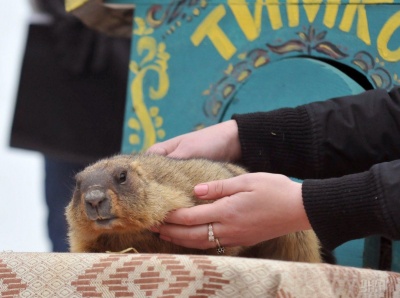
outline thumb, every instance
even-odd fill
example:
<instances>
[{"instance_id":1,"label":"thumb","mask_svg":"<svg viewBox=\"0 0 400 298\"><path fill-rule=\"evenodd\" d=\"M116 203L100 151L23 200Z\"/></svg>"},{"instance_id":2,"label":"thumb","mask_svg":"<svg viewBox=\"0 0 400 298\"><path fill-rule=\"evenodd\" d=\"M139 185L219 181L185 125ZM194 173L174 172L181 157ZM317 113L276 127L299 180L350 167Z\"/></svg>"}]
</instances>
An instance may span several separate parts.
<instances>
[{"instance_id":1,"label":"thumb","mask_svg":"<svg viewBox=\"0 0 400 298\"><path fill-rule=\"evenodd\" d=\"M147 149L147 152L172 157L181 158L185 158L185 156L178 156L181 155L178 149L179 146L181 141L181 137L176 137L174 138L173 138L163 142L157 143L153 145Z\"/></svg>"},{"instance_id":2,"label":"thumb","mask_svg":"<svg viewBox=\"0 0 400 298\"><path fill-rule=\"evenodd\" d=\"M243 191L248 191L248 184L244 183L245 178L243 174L243 176L239 176L227 179L208 182L199 184L194 187L194 192L197 197L201 199L219 199L223 197L230 196Z\"/></svg>"},{"instance_id":3,"label":"thumb","mask_svg":"<svg viewBox=\"0 0 400 298\"><path fill-rule=\"evenodd\" d=\"M169 155L176 150L179 144L179 140L176 138L174 138L167 141L157 143L153 145L147 149L147 152L166 156Z\"/></svg>"},{"instance_id":4,"label":"thumb","mask_svg":"<svg viewBox=\"0 0 400 298\"><path fill-rule=\"evenodd\" d=\"M156 144L152 146L147 150L148 153L152 153L165 156L169 153L168 152L166 148L165 148L160 144Z\"/></svg>"}]
</instances>

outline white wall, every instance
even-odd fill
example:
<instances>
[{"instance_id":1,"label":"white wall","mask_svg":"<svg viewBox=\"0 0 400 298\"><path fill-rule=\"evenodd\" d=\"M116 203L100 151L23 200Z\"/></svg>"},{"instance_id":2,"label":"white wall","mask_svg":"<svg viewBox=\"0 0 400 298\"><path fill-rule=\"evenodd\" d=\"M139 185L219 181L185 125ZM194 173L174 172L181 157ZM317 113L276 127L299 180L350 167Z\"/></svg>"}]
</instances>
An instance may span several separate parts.
<instances>
[{"instance_id":1,"label":"white wall","mask_svg":"<svg viewBox=\"0 0 400 298\"><path fill-rule=\"evenodd\" d=\"M43 163L41 155L28 151L12 149L8 146L10 127L12 119L16 90L25 40L30 9L27 0L3 1L0 10L0 251L14 251L18 252L31 251L50 251L50 245L47 237L46 222L47 210L44 204L43 171Z\"/></svg>"}]
</instances>

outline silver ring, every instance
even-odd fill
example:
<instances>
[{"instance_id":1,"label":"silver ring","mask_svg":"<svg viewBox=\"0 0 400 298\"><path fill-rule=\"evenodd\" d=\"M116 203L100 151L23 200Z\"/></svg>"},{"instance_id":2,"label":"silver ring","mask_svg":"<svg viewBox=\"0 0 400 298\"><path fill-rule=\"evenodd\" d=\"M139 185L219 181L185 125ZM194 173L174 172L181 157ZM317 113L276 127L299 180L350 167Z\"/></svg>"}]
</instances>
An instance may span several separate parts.
<instances>
[{"instance_id":1,"label":"silver ring","mask_svg":"<svg viewBox=\"0 0 400 298\"><path fill-rule=\"evenodd\" d=\"M208 228L208 241L210 242L214 242L215 240L214 234L213 231L213 227L211 223L209 223Z\"/></svg>"},{"instance_id":2,"label":"silver ring","mask_svg":"<svg viewBox=\"0 0 400 298\"><path fill-rule=\"evenodd\" d=\"M225 252L225 248L222 246L221 246L218 238L215 238L215 240L218 246L217 250L217 254L224 254Z\"/></svg>"}]
</instances>

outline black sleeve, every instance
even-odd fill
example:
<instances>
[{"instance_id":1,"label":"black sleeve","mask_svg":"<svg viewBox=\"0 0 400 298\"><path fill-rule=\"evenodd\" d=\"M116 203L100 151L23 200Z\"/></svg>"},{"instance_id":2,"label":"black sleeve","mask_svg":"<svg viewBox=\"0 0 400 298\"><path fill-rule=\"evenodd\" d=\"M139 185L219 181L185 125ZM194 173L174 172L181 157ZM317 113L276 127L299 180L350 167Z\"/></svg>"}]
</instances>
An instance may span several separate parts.
<instances>
[{"instance_id":1,"label":"black sleeve","mask_svg":"<svg viewBox=\"0 0 400 298\"><path fill-rule=\"evenodd\" d=\"M373 235L383 235L395 240L400 238L400 160L378 164L367 171L336 178L312 180L304 180L302 190L305 209L311 225L325 248L332 249L350 240Z\"/></svg>"},{"instance_id":2,"label":"black sleeve","mask_svg":"<svg viewBox=\"0 0 400 298\"><path fill-rule=\"evenodd\" d=\"M389 92L382 90L373 90L352 96L347 96L309 104L293 108L285 108L273 111L232 116L238 124L242 153L242 162L251 171L265 171L279 173L302 179L337 177L344 175L368 170L373 164L400 159L400 86Z\"/></svg>"},{"instance_id":3,"label":"black sleeve","mask_svg":"<svg viewBox=\"0 0 400 298\"><path fill-rule=\"evenodd\" d=\"M349 240L374 235L385 235L392 239L400 239L400 88L396 87L390 92L375 90L352 96L348 96L309 104L295 108L286 108L269 112L233 116L238 124L242 153L242 161L249 170L274 172L304 179L302 190L305 209L311 224L325 248L332 249Z\"/></svg>"}]
</instances>

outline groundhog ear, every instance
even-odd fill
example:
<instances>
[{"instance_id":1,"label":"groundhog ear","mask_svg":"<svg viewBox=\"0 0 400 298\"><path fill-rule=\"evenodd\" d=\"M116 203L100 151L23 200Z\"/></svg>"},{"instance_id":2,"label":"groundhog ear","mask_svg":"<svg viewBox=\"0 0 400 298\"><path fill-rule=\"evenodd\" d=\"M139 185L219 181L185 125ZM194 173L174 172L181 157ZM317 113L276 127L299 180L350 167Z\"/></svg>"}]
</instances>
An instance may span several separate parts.
<instances>
[{"instance_id":1,"label":"groundhog ear","mask_svg":"<svg viewBox=\"0 0 400 298\"><path fill-rule=\"evenodd\" d=\"M75 185L75 190L78 189L79 191L82 179L80 173L79 173L75 175L74 178L76 184Z\"/></svg>"},{"instance_id":2,"label":"groundhog ear","mask_svg":"<svg viewBox=\"0 0 400 298\"><path fill-rule=\"evenodd\" d=\"M82 177L81 172L78 173L76 173L74 177L75 181L78 182L82 180L82 179L81 175Z\"/></svg>"},{"instance_id":3,"label":"groundhog ear","mask_svg":"<svg viewBox=\"0 0 400 298\"><path fill-rule=\"evenodd\" d=\"M138 175L138 176L143 177L145 176L145 172L138 161L133 161L132 163L131 161L130 168L131 170Z\"/></svg>"},{"instance_id":4,"label":"groundhog ear","mask_svg":"<svg viewBox=\"0 0 400 298\"><path fill-rule=\"evenodd\" d=\"M77 185L74 190L72 195L72 199L71 200L74 207L80 206L79 205L80 203L81 193L78 185Z\"/></svg>"}]
</instances>

